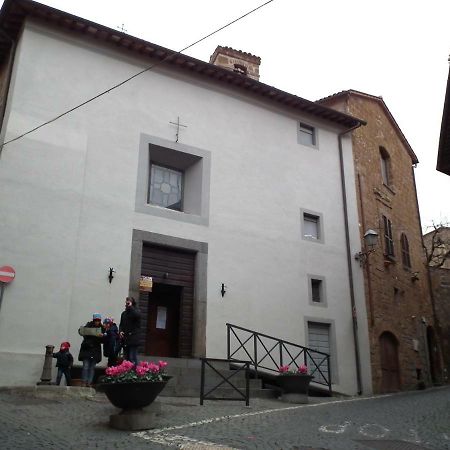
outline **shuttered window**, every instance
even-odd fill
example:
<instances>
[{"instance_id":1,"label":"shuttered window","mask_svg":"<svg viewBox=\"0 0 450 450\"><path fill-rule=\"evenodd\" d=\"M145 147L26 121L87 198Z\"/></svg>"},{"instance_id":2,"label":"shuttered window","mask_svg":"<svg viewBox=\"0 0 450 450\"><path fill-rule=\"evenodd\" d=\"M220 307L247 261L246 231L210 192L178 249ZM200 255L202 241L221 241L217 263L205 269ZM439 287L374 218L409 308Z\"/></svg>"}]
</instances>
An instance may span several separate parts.
<instances>
[{"instance_id":1,"label":"shuttered window","mask_svg":"<svg viewBox=\"0 0 450 450\"><path fill-rule=\"evenodd\" d=\"M385 254L388 256L393 257L395 256L394 249L394 244L392 230L392 224L390 220L385 216L383 216L384 236L385 250Z\"/></svg>"},{"instance_id":2,"label":"shuttered window","mask_svg":"<svg viewBox=\"0 0 450 450\"><path fill-rule=\"evenodd\" d=\"M331 354L330 335L330 325L316 322L308 322L308 347L315 350L332 355ZM314 375L315 379L314 381L325 382L326 381L322 374L317 370L316 365L320 366L320 370L328 379L329 375L329 368L327 363L323 361L323 356L314 354L308 363L310 373Z\"/></svg>"}]
</instances>

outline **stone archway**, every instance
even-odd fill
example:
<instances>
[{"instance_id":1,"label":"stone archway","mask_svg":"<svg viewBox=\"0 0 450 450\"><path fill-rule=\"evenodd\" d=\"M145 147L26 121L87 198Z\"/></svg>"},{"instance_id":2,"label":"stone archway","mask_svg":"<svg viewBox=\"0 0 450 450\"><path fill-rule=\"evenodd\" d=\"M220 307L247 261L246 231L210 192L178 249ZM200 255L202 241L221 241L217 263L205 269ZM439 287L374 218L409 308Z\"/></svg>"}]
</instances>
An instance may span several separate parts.
<instances>
[{"instance_id":1,"label":"stone archway","mask_svg":"<svg viewBox=\"0 0 450 450\"><path fill-rule=\"evenodd\" d=\"M399 344L397 338L391 332L385 331L379 336L380 356L382 377L381 384L381 392L385 393L390 392L394 392L400 390L400 373L398 351Z\"/></svg>"}]
</instances>

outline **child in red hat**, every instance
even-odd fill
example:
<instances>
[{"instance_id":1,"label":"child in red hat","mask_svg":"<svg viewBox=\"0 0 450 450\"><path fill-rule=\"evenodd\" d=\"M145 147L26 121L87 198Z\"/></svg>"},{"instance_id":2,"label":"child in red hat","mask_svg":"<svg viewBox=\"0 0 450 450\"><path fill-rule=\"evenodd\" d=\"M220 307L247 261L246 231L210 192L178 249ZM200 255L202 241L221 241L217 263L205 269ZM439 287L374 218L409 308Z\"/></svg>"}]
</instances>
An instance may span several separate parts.
<instances>
[{"instance_id":1,"label":"child in red hat","mask_svg":"<svg viewBox=\"0 0 450 450\"><path fill-rule=\"evenodd\" d=\"M60 346L60 350L53 354L53 358L56 358L57 360L56 366L58 370L56 381L56 385L60 385L61 379L63 374L65 375L67 387L71 384L71 378L70 371L73 364L73 357L69 350L70 346L70 342L62 342Z\"/></svg>"}]
</instances>

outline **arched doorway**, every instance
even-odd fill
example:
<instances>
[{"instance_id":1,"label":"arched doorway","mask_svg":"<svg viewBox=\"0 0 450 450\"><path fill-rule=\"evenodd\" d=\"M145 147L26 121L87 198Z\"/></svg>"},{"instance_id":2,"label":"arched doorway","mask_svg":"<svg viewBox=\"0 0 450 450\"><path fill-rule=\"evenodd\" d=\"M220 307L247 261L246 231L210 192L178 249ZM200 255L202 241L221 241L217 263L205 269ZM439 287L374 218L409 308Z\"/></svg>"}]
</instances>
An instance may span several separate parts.
<instances>
[{"instance_id":1,"label":"arched doorway","mask_svg":"<svg viewBox=\"0 0 450 450\"><path fill-rule=\"evenodd\" d=\"M390 392L394 392L400 390L400 374L398 354L398 341L392 333L386 331L381 334L379 340L382 377L381 386L381 392L385 393Z\"/></svg>"},{"instance_id":2,"label":"arched doorway","mask_svg":"<svg viewBox=\"0 0 450 450\"><path fill-rule=\"evenodd\" d=\"M430 370L430 374L432 383L435 384L438 382L438 374L440 371L440 364L437 343L433 327L428 325L427 330L427 339L429 360Z\"/></svg>"}]
</instances>

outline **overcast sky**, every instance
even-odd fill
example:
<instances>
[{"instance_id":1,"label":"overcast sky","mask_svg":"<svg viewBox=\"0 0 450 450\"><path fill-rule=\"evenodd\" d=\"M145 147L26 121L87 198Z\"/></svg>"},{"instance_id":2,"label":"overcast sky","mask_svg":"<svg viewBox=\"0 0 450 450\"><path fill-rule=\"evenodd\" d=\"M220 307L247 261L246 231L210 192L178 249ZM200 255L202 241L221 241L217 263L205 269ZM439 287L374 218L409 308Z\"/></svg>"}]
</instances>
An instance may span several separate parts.
<instances>
[{"instance_id":1,"label":"overcast sky","mask_svg":"<svg viewBox=\"0 0 450 450\"><path fill-rule=\"evenodd\" d=\"M419 202L423 228L433 222L450 222L450 177L435 170L450 51L450 1L386 0L369 1L359 0L276 0L184 53L207 62L217 45L229 46L261 57L260 81L310 100L315 100L342 90L353 89L382 96L419 159L416 175ZM42 0L43 3L113 28L124 25L127 33L174 50L179 50L264 2L263 0L229 0L225 2L206 0L125 0Z\"/></svg>"}]
</instances>

